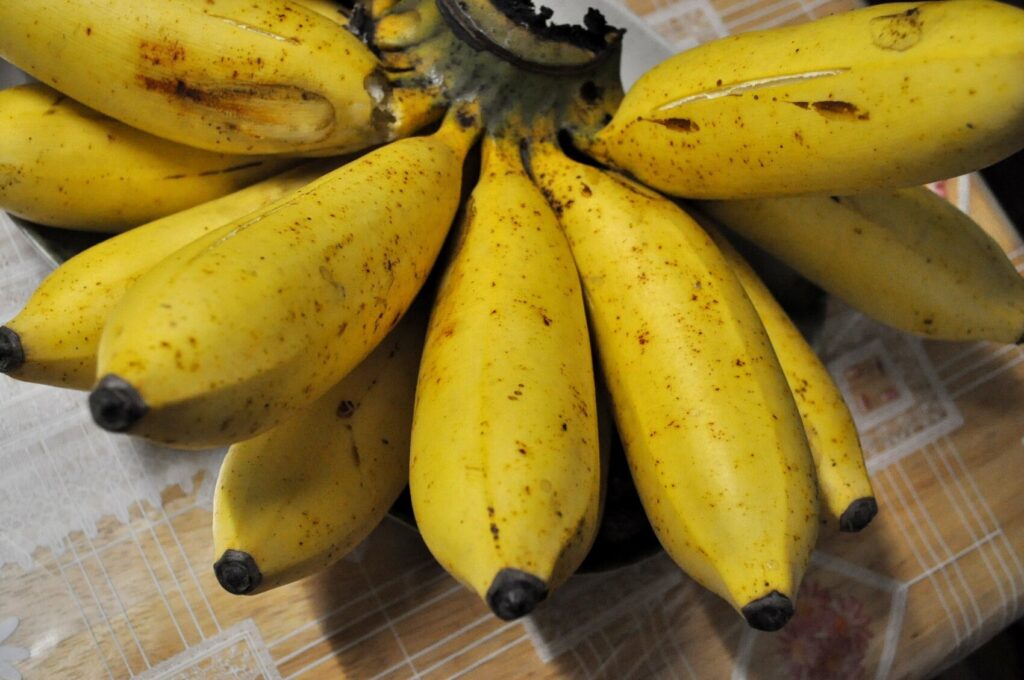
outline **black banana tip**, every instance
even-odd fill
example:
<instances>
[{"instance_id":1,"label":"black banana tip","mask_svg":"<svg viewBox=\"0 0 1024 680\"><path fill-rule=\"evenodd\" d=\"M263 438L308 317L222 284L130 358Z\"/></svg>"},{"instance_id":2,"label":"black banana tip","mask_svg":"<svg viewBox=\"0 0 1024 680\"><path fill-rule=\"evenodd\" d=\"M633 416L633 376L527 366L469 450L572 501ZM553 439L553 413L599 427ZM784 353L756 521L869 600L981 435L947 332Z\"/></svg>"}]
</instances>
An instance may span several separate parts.
<instances>
[{"instance_id":1,"label":"black banana tip","mask_svg":"<svg viewBox=\"0 0 1024 680\"><path fill-rule=\"evenodd\" d=\"M8 373L20 367L24 362L24 351L18 334L13 330L5 326L0 328L0 372Z\"/></svg>"},{"instance_id":2,"label":"black banana tip","mask_svg":"<svg viewBox=\"0 0 1024 680\"><path fill-rule=\"evenodd\" d=\"M144 416L149 408L136 389L125 380L114 374L108 374L102 378L89 396L90 411L95 422L104 429L115 432L124 432Z\"/></svg>"},{"instance_id":3,"label":"black banana tip","mask_svg":"<svg viewBox=\"0 0 1024 680\"><path fill-rule=\"evenodd\" d=\"M772 591L771 593L752 602L742 608L741 612L751 627L758 630L771 632L781 629L790 619L793 615L795 610L792 601L787 597L777 591Z\"/></svg>"},{"instance_id":4,"label":"black banana tip","mask_svg":"<svg viewBox=\"0 0 1024 680\"><path fill-rule=\"evenodd\" d=\"M239 595L249 594L258 588L262 580L262 575L253 557L246 552L229 549L222 554L220 559L215 562L214 569L217 580L224 589L232 594Z\"/></svg>"},{"instance_id":5,"label":"black banana tip","mask_svg":"<svg viewBox=\"0 0 1024 680\"><path fill-rule=\"evenodd\" d=\"M526 572L512 568L504 568L497 574L486 594L486 600L493 613L500 618L507 621L513 620L529 614L548 594L547 584L542 580Z\"/></svg>"},{"instance_id":6,"label":"black banana tip","mask_svg":"<svg viewBox=\"0 0 1024 680\"><path fill-rule=\"evenodd\" d=\"M878 508L877 501L872 497L866 497L854 500L841 515L839 521L840 530L844 532L858 532L867 526L872 520L878 512Z\"/></svg>"}]
</instances>

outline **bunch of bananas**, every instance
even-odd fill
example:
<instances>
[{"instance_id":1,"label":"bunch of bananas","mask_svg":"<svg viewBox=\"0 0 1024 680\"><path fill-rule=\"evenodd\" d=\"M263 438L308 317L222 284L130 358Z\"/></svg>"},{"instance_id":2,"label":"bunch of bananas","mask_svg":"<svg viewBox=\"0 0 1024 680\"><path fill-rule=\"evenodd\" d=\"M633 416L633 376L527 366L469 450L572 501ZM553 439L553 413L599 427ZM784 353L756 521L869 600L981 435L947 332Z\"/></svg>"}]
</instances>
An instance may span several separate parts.
<instances>
[{"instance_id":1,"label":"bunch of bananas","mask_svg":"<svg viewBox=\"0 0 1024 680\"><path fill-rule=\"evenodd\" d=\"M13 378L85 390L98 425L184 449L231 445L217 484L213 524L216 576L230 593L253 594L303 577L341 558L372 530L408 483L421 536L441 564L506 620L525 615L578 568L593 543L603 509L610 418L614 417L646 513L664 549L689 575L733 605L755 629L775 630L787 622L820 525L858 532L877 511L852 418L828 373L780 306L715 224L752 240L831 293L894 327L933 338L1017 342L1024 334L1024 281L981 227L919 185L988 165L1024 147L1024 11L989 0L884 5L785 28L724 38L669 58L624 95L617 74L623 35L591 10L581 26L557 25L527 0L367 0L345 8L323 0L139 0L4 0L0 5L0 54L41 82L0 92L0 207L39 223L120 233L57 267L0 333L0 368Z\"/></svg>"}]
</instances>

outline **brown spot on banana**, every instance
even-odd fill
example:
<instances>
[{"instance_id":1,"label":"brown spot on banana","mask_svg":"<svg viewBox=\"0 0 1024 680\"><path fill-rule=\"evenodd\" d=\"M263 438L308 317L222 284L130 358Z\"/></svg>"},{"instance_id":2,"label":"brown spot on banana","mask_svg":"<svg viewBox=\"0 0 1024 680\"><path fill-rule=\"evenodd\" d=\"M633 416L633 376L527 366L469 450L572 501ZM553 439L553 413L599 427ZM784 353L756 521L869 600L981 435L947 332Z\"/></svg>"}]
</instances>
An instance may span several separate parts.
<instances>
[{"instance_id":1,"label":"brown spot on banana","mask_svg":"<svg viewBox=\"0 0 1024 680\"><path fill-rule=\"evenodd\" d=\"M650 121L658 124L673 130L687 132L695 132L700 130L700 126L689 118L668 118L664 119L651 119Z\"/></svg>"},{"instance_id":2,"label":"brown spot on banana","mask_svg":"<svg viewBox=\"0 0 1024 680\"><path fill-rule=\"evenodd\" d=\"M163 93L171 102L183 106L203 108L210 115L212 124L222 124L229 129L242 129L251 135L275 137L275 130L292 128L299 125L307 142L327 137L334 126L334 107L320 94L289 85L247 84L228 85L187 81L185 78L137 74L137 81L145 90Z\"/></svg>"},{"instance_id":3,"label":"brown spot on banana","mask_svg":"<svg viewBox=\"0 0 1024 680\"><path fill-rule=\"evenodd\" d=\"M805 109L810 109L827 118L834 118L852 120L870 120L870 113L862 111L857 106L849 102L833 100L824 100L813 102L799 101L787 102L800 108Z\"/></svg>"},{"instance_id":4,"label":"brown spot on banana","mask_svg":"<svg viewBox=\"0 0 1024 680\"><path fill-rule=\"evenodd\" d=\"M900 13L875 17L870 23L873 44L880 48L885 50L904 51L916 45L921 39L923 31L919 8L912 8Z\"/></svg>"}]
</instances>

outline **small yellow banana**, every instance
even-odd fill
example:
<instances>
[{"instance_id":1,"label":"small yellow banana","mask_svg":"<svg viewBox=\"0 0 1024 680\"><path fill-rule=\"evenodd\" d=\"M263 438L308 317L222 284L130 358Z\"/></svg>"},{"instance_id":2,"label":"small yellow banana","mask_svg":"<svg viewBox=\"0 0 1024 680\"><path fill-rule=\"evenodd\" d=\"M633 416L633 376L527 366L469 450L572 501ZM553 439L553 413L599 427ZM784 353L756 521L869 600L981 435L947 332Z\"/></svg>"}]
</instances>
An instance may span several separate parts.
<instances>
[{"instance_id":1,"label":"small yellow banana","mask_svg":"<svg viewBox=\"0 0 1024 680\"><path fill-rule=\"evenodd\" d=\"M378 18L388 14L396 8L403 0L369 0L363 4L369 6L369 12L373 18Z\"/></svg>"},{"instance_id":2,"label":"small yellow banana","mask_svg":"<svg viewBox=\"0 0 1024 680\"><path fill-rule=\"evenodd\" d=\"M525 615L574 572L585 557L596 534L601 500L601 467L593 369L581 290L572 257L554 214L523 168L517 143L512 138L486 138L481 178L472 194L453 257L442 282L431 320L419 375L412 440L410 487L418 528L432 553L452 575L484 598L496 616L509 620Z\"/></svg>"},{"instance_id":3,"label":"small yellow banana","mask_svg":"<svg viewBox=\"0 0 1024 680\"><path fill-rule=\"evenodd\" d=\"M795 26L729 36L674 56L645 74L628 93L610 125L599 134L591 151L653 187L678 196L723 199L811 193L852 193L873 188L904 187L956 176L988 165L1024 147L1024 10L989 0L952 0L944 2L881 4Z\"/></svg>"},{"instance_id":4,"label":"small yellow banana","mask_svg":"<svg viewBox=\"0 0 1024 680\"><path fill-rule=\"evenodd\" d=\"M232 446L221 468L213 501L213 531L216 575L222 586L233 594L254 594L297 580L334 563L354 548L377 526L408 481L410 434L417 373L427 314L414 308L370 355L343 380L310 406L266 433Z\"/></svg>"},{"instance_id":5,"label":"small yellow banana","mask_svg":"<svg viewBox=\"0 0 1024 680\"><path fill-rule=\"evenodd\" d=\"M102 329L113 307L137 278L171 253L217 228L244 216L311 182L332 168L328 162L311 162L228 195L157 220L106 240L80 253L57 268L36 289L23 309L0 330L0 371L20 380L76 389L90 389L96 381L96 355Z\"/></svg>"},{"instance_id":6,"label":"small yellow banana","mask_svg":"<svg viewBox=\"0 0 1024 680\"><path fill-rule=\"evenodd\" d=\"M334 0L299 0L299 4L319 14L328 18L342 26L348 26L348 17L341 3Z\"/></svg>"},{"instance_id":7,"label":"small yellow banana","mask_svg":"<svg viewBox=\"0 0 1024 680\"><path fill-rule=\"evenodd\" d=\"M622 177L568 160L551 144L533 144L531 164L536 178L559 214L582 279L599 354L633 476L648 517L665 550L689 575L736 607L752 627L772 631L784 625L794 611L793 601L816 538L819 514L813 463L794 400L758 315L718 249L694 221L670 201Z\"/></svg>"},{"instance_id":8,"label":"small yellow banana","mask_svg":"<svg viewBox=\"0 0 1024 680\"><path fill-rule=\"evenodd\" d=\"M407 11L389 14L378 19L374 27L373 40L375 46L383 50L400 50L422 42L438 32L444 24L434 0L423 0Z\"/></svg>"},{"instance_id":9,"label":"small yellow banana","mask_svg":"<svg viewBox=\"0 0 1024 680\"><path fill-rule=\"evenodd\" d=\"M418 127L430 120L410 120L392 99L392 89L370 50L343 26L306 7L283 0L268 0L256 3L245 0L140 0L128 3L111 0L4 0L0 5L0 55L41 80L81 102L137 128L185 144L221 152L251 154L276 153L335 155L366 148Z\"/></svg>"},{"instance_id":10,"label":"small yellow banana","mask_svg":"<svg viewBox=\"0 0 1024 680\"><path fill-rule=\"evenodd\" d=\"M726 226L753 241L832 294L871 317L902 330L937 339L958 340L988 340L1012 344L1024 340L1024 281L996 242L980 226L954 206L922 186L903 190L874 191L847 197L812 196L701 203L701 209Z\"/></svg>"},{"instance_id":11,"label":"small yellow banana","mask_svg":"<svg viewBox=\"0 0 1024 680\"><path fill-rule=\"evenodd\" d=\"M214 446L246 439L270 428L289 415L304 408L338 382L377 345L405 312L433 265L459 203L463 158L480 130L479 114L468 105L454 109L436 134L397 141L351 162L262 210L215 230L175 253L138 279L111 313L101 338L97 359L100 381L89 396L93 417L100 426L187 448Z\"/></svg>"},{"instance_id":12,"label":"small yellow banana","mask_svg":"<svg viewBox=\"0 0 1024 680\"><path fill-rule=\"evenodd\" d=\"M849 532L861 531L873 518L878 508L867 472L856 426L842 395L822 362L780 305L752 268L726 239L715 229L705 226L739 280L762 321L796 402L814 461L822 513L828 526Z\"/></svg>"},{"instance_id":13,"label":"small yellow banana","mask_svg":"<svg viewBox=\"0 0 1024 680\"><path fill-rule=\"evenodd\" d=\"M115 233L222 196L281 170L295 162L280 158L230 155L199 150L147 134L94 111L39 83L19 86L0 91L0 203L0 208L36 223L69 228Z\"/></svg>"}]
</instances>

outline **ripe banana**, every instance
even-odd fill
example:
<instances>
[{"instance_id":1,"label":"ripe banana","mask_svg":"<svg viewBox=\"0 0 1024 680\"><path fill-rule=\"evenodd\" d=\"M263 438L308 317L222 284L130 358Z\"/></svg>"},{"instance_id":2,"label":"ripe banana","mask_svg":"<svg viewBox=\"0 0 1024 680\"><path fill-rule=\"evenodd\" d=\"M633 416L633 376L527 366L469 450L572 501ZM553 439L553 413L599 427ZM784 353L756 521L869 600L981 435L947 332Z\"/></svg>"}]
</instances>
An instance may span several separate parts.
<instances>
[{"instance_id":1,"label":"ripe banana","mask_svg":"<svg viewBox=\"0 0 1024 680\"><path fill-rule=\"evenodd\" d=\"M395 9L397 5L401 4L402 0L368 0L361 5L368 7L368 11L373 18L377 19L386 15Z\"/></svg>"},{"instance_id":2,"label":"ripe banana","mask_svg":"<svg viewBox=\"0 0 1024 680\"><path fill-rule=\"evenodd\" d=\"M417 373L427 314L414 308L373 352L344 379L310 406L266 433L232 446L220 470L213 502L213 531L216 575L222 586L233 594L253 594L298 580L332 564L353 549L377 526L408 481L410 431Z\"/></svg>"},{"instance_id":3,"label":"ripe banana","mask_svg":"<svg viewBox=\"0 0 1024 680\"><path fill-rule=\"evenodd\" d=\"M483 597L496 615L508 621L526 614L573 573L585 557L596 534L601 498L601 465L591 353L579 279L557 219L524 170L516 139L488 137L485 141L481 178L472 194L455 251L440 288L431 319L418 382L411 449L410 488L417 523L430 551L453 576Z\"/></svg>"},{"instance_id":4,"label":"ripe banana","mask_svg":"<svg viewBox=\"0 0 1024 680\"><path fill-rule=\"evenodd\" d=\"M398 12L384 16L377 20L374 28L373 39L375 46L382 50L401 50L420 43L437 33L443 27L443 20L437 8L435 0L423 0L406 11Z\"/></svg>"},{"instance_id":5,"label":"ripe banana","mask_svg":"<svg viewBox=\"0 0 1024 680\"><path fill-rule=\"evenodd\" d=\"M553 145L536 143L531 148L533 173L559 214L579 270L599 354L633 476L651 524L669 555L691 576L737 608L752 627L772 631L784 625L794 611L792 602L815 542L819 512L812 459L792 395L757 313L712 241L689 216L665 198L622 177L568 160Z\"/></svg>"},{"instance_id":6,"label":"ripe banana","mask_svg":"<svg viewBox=\"0 0 1024 680\"><path fill-rule=\"evenodd\" d=\"M279 0L255 3L244 0L195 0L119 2L115 0L4 0L0 5L0 55L47 84L92 107L139 129L185 144L221 152L251 154L276 153L331 155L362 149L410 132L431 119L407 119L402 106L392 96L393 90L371 51L337 22L303 6Z\"/></svg>"},{"instance_id":7,"label":"ripe banana","mask_svg":"<svg viewBox=\"0 0 1024 680\"><path fill-rule=\"evenodd\" d=\"M398 141L357 159L266 208L212 232L175 253L138 279L109 316L98 349L98 373L102 378L89 397L93 416L100 426L187 448L214 446L243 440L270 428L289 415L308 406L341 379L379 343L407 309L434 262L459 204L463 158L480 130L479 114L467 104L454 110L436 134Z\"/></svg>"},{"instance_id":8,"label":"ripe banana","mask_svg":"<svg viewBox=\"0 0 1024 680\"><path fill-rule=\"evenodd\" d=\"M299 0L299 4L319 14L328 18L342 26L348 26L348 21L347 10L343 7L341 3L334 0Z\"/></svg>"},{"instance_id":9,"label":"ripe banana","mask_svg":"<svg viewBox=\"0 0 1024 680\"><path fill-rule=\"evenodd\" d=\"M1024 10L989 0L953 0L944 2L886 4L852 11L796 26L729 36L682 53L653 68L630 90L614 118L590 146L593 153L653 187L678 196L723 199L811 193L847 194L874 188L911 186L962 174L990 164L1024 147Z\"/></svg>"},{"instance_id":10,"label":"ripe banana","mask_svg":"<svg viewBox=\"0 0 1024 680\"><path fill-rule=\"evenodd\" d=\"M861 531L873 518L878 508L867 472L857 430L849 409L828 371L804 337L753 269L724 237L710 225L705 225L705 229L713 239L738 279L762 321L796 402L814 461L822 515L829 527L849 532Z\"/></svg>"},{"instance_id":11,"label":"ripe banana","mask_svg":"<svg viewBox=\"0 0 1024 680\"><path fill-rule=\"evenodd\" d=\"M230 155L199 150L152 136L96 112L41 84L28 84L0 91L0 183L0 208L39 224L106 232L118 232L213 199L282 170L294 161L280 158Z\"/></svg>"},{"instance_id":12,"label":"ripe banana","mask_svg":"<svg viewBox=\"0 0 1024 680\"><path fill-rule=\"evenodd\" d=\"M701 209L725 226L750 239L824 289L868 315L894 327L931 338L953 340L988 340L1010 344L1024 339L1024 281L998 245L981 227L958 209L924 187L873 192L845 197L814 196L701 203Z\"/></svg>"},{"instance_id":13,"label":"ripe banana","mask_svg":"<svg viewBox=\"0 0 1024 680\"><path fill-rule=\"evenodd\" d=\"M57 268L35 290L24 308L0 330L0 371L20 380L76 389L90 389L96 381L96 355L102 329L112 309L135 280L171 253L211 231L263 207L312 181L331 169L331 163L320 161L306 164L228 195L157 220L104 241L80 253Z\"/></svg>"}]
</instances>

